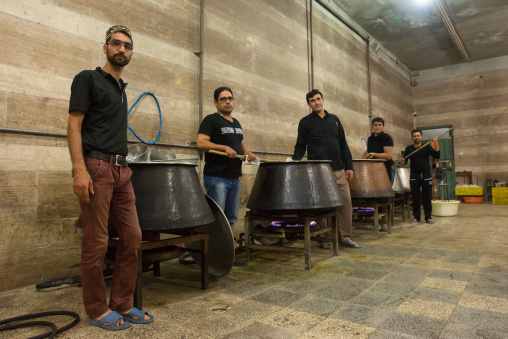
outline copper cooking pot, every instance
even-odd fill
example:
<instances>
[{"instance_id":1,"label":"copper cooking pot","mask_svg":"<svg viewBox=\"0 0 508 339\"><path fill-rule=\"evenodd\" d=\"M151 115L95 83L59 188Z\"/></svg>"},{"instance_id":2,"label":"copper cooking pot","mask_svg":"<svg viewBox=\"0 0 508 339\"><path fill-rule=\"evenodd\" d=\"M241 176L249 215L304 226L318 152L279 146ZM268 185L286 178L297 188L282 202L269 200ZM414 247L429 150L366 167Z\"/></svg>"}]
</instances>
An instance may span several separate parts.
<instances>
[{"instance_id":1,"label":"copper cooking pot","mask_svg":"<svg viewBox=\"0 0 508 339\"><path fill-rule=\"evenodd\" d=\"M395 196L386 169L385 165L383 160L375 159L353 159L353 170L354 174L353 178L349 183L349 185L352 199L385 198L390 198Z\"/></svg>"},{"instance_id":2,"label":"copper cooking pot","mask_svg":"<svg viewBox=\"0 0 508 339\"><path fill-rule=\"evenodd\" d=\"M276 214L291 213L299 213L308 211L323 213L334 211L337 207L345 205L345 200L338 188L331 166L331 161L321 160L312 161L278 162L261 163L259 167L247 206L250 209Z\"/></svg>"}]
</instances>

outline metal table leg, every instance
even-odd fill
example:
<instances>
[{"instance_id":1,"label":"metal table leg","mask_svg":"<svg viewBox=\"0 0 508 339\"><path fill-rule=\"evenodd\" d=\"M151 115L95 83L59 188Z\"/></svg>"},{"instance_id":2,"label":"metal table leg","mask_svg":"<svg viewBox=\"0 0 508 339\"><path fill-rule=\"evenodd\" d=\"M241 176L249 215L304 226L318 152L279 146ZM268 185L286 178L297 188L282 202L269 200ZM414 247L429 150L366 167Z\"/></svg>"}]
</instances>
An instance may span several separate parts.
<instances>
[{"instance_id":1,"label":"metal table leg","mask_svg":"<svg viewBox=\"0 0 508 339\"><path fill-rule=\"evenodd\" d=\"M311 247L310 240L310 219L308 215L306 215L304 227L304 237L305 257L305 270L310 270L311 266L311 262L310 247Z\"/></svg>"},{"instance_id":2,"label":"metal table leg","mask_svg":"<svg viewBox=\"0 0 508 339\"><path fill-rule=\"evenodd\" d=\"M379 224L378 217L379 219L378 212L379 204L376 202L375 201L374 208L374 220L375 236L375 240L378 240L379 238Z\"/></svg>"},{"instance_id":3,"label":"metal table leg","mask_svg":"<svg viewBox=\"0 0 508 339\"><path fill-rule=\"evenodd\" d=\"M339 255L338 250L338 220L337 213L336 213L330 218L332 222L333 244L333 254L334 256L338 256Z\"/></svg>"},{"instance_id":4,"label":"metal table leg","mask_svg":"<svg viewBox=\"0 0 508 339\"><path fill-rule=\"evenodd\" d=\"M244 223L245 241L245 258L248 263L250 260L250 219L248 215L246 215L244 219Z\"/></svg>"}]
</instances>

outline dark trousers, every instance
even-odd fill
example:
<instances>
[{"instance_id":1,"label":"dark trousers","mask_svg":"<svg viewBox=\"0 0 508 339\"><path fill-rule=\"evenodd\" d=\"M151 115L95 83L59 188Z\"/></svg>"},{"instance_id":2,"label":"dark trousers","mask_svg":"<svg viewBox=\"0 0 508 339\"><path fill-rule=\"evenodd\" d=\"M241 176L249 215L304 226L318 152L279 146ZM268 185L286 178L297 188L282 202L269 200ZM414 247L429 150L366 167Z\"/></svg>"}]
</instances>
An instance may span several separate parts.
<instances>
[{"instance_id":1,"label":"dark trousers","mask_svg":"<svg viewBox=\"0 0 508 339\"><path fill-rule=\"evenodd\" d=\"M432 206L431 202L432 194L432 175L429 173L415 173L411 172L410 175L410 185L412 194L413 204L413 215L416 220L420 221L421 217L420 202L422 202L424 211L425 220L431 219Z\"/></svg>"},{"instance_id":2,"label":"dark trousers","mask_svg":"<svg viewBox=\"0 0 508 339\"><path fill-rule=\"evenodd\" d=\"M131 299L135 291L137 271L137 253L141 243L141 232L136 211L134 191L130 180L132 172L128 167L119 167L106 161L89 158L85 158L85 164L93 182L94 194L90 194L90 203L80 202L83 224L83 231L81 265L81 276L84 304L87 315L92 318L99 317L110 309L122 313L126 312L133 308ZM108 245L108 220L111 215L112 219L119 236L120 245L117 249L112 282L109 306L106 300L106 291L103 273L103 264Z\"/></svg>"}]
</instances>

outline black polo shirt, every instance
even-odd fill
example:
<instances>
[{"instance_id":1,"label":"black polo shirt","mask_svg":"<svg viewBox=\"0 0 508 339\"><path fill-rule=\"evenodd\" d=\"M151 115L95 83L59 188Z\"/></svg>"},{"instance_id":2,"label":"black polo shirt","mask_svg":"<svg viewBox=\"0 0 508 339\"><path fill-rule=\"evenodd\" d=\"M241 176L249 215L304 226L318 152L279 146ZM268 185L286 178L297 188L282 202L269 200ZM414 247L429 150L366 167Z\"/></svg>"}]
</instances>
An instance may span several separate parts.
<instances>
[{"instance_id":1,"label":"black polo shirt","mask_svg":"<svg viewBox=\"0 0 508 339\"><path fill-rule=\"evenodd\" d=\"M127 116L128 108L125 90L127 85L121 78L119 82L110 74L98 67L94 70L85 70L76 75L71 86L71 95L69 105L69 113L74 110L78 110L85 113L81 131L82 137L83 151L97 150L106 153L126 156L128 152L127 145Z\"/></svg>"},{"instance_id":2,"label":"black polo shirt","mask_svg":"<svg viewBox=\"0 0 508 339\"><path fill-rule=\"evenodd\" d=\"M325 116L322 118L317 114L313 112L301 119L298 128L298 135L293 156L293 160L301 160L307 149L307 158L310 160L331 160L333 172L344 169L352 171L352 157L346 139L343 127L338 117L333 114L329 114L325 109Z\"/></svg>"},{"instance_id":3,"label":"black polo shirt","mask_svg":"<svg viewBox=\"0 0 508 339\"><path fill-rule=\"evenodd\" d=\"M238 155L243 155L243 151L241 146L243 139L243 130L239 122L234 117L232 123L217 112L209 115L204 118L199 128L198 134L200 133L209 136L212 143L228 146L237 152ZM205 159L204 174L208 176L221 177L240 177L242 174L241 169L242 163L241 159L231 158L206 152Z\"/></svg>"}]
</instances>

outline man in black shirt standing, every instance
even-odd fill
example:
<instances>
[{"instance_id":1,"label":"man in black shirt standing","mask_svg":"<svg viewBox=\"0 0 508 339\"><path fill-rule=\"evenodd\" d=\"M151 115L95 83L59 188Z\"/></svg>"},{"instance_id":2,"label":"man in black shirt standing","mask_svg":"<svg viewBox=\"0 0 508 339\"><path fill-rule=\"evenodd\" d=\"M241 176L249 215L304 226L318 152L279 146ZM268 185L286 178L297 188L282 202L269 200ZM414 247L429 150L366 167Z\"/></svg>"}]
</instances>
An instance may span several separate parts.
<instances>
[{"instance_id":1,"label":"man in black shirt standing","mask_svg":"<svg viewBox=\"0 0 508 339\"><path fill-rule=\"evenodd\" d=\"M393 184L393 177L392 168L393 162L392 158L393 148L393 140L389 134L384 133L384 119L377 117L372 120L372 132L367 141L367 149L361 157L365 159L381 159L386 161L384 162L390 182ZM387 225L388 217L388 207L384 207L380 209L384 213L382 221L382 231L388 231Z\"/></svg>"},{"instance_id":2,"label":"man in black shirt standing","mask_svg":"<svg viewBox=\"0 0 508 339\"><path fill-rule=\"evenodd\" d=\"M437 137L433 138L431 143L421 149L422 145L422 130L414 130L411 132L413 144L406 147L404 154L408 155L417 150L419 150L409 157L410 163L410 184L413 202L413 214L414 216L413 223L419 223L421 218L420 203L420 195L422 198L422 202L424 210L424 214L426 222L432 225L435 221L431 218L432 206L431 202L432 194L432 175L429 160L429 155L436 159L440 159L440 150ZM405 159L402 158L398 160L403 166L405 163Z\"/></svg>"},{"instance_id":3,"label":"man in black shirt standing","mask_svg":"<svg viewBox=\"0 0 508 339\"><path fill-rule=\"evenodd\" d=\"M151 323L154 318L145 312L133 307L131 299L134 294L138 269L138 260L137 253L141 245L141 233L135 203L134 191L130 180L132 172L126 163L127 147L127 97L125 91L127 85L121 77L124 68L129 62L133 54L133 43L131 33L126 26L115 25L107 31L103 51L107 57L106 66L80 72L73 80L69 108L68 131L68 145L72 162L73 190L80 200L83 229L81 263L81 277L84 305L90 324L108 330L119 330L129 327L133 323ZM103 273L103 264L108 246L108 220L111 216L119 236L120 245L117 249L109 305L106 299L106 291Z\"/></svg>"},{"instance_id":4,"label":"man in black shirt standing","mask_svg":"<svg viewBox=\"0 0 508 339\"><path fill-rule=\"evenodd\" d=\"M324 108L324 99L322 94L319 90L315 89L306 94L307 103L313 112L301 119L298 128L298 135L292 160L301 160L307 149L307 158L310 160L331 160L332 169L336 177L336 181L338 185L342 195L346 201L346 205L338 208L338 219L341 246L357 248L361 246L351 240L352 226L352 207L350 191L348 182L352 180L353 176L352 163L352 156L349 149L342 124L337 116L329 113ZM323 243L322 247L330 248L330 244Z\"/></svg>"},{"instance_id":5,"label":"man in black shirt standing","mask_svg":"<svg viewBox=\"0 0 508 339\"><path fill-rule=\"evenodd\" d=\"M248 161L252 161L256 158L254 154L248 151L243 140L243 130L238 120L232 117L232 113L234 105L234 99L232 90L227 87L218 87L214 93L214 103L218 112L209 115L204 118L199 128L197 142L197 148L205 152L205 160L204 175L203 179L207 193L221 208L226 216L232 229L234 224L238 218L240 199L240 183L239 178L242 174L241 166L243 161L234 157L237 155L246 155ZM210 150L214 150L227 153L229 157L206 152Z\"/></svg>"}]
</instances>

